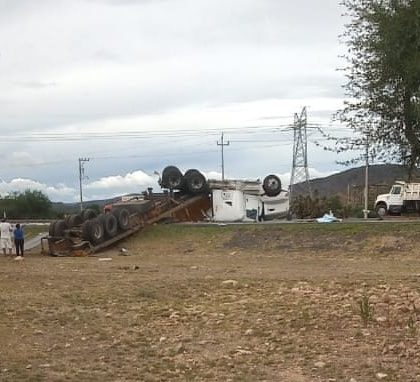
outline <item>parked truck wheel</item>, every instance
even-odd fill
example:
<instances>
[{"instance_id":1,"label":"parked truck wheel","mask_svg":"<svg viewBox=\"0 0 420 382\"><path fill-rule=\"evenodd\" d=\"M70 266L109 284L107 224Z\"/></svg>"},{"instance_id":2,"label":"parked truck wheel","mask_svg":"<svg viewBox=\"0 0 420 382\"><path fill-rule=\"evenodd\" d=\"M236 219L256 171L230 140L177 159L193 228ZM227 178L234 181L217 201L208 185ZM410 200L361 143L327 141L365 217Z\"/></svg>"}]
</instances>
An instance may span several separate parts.
<instances>
[{"instance_id":1,"label":"parked truck wheel","mask_svg":"<svg viewBox=\"0 0 420 382\"><path fill-rule=\"evenodd\" d=\"M177 167L173 166L168 166L163 170L162 175L162 179L161 183L162 187L172 189L179 189L182 187L183 181L183 177L182 173Z\"/></svg>"},{"instance_id":2,"label":"parked truck wheel","mask_svg":"<svg viewBox=\"0 0 420 382\"><path fill-rule=\"evenodd\" d=\"M187 192L191 194L199 194L205 192L207 188L207 184L206 179L202 173L197 170L193 169L190 169L185 173L184 178L185 187Z\"/></svg>"},{"instance_id":3,"label":"parked truck wheel","mask_svg":"<svg viewBox=\"0 0 420 382\"><path fill-rule=\"evenodd\" d=\"M103 240L105 235L104 234L104 228L102 222L97 218L89 220L85 221L82 225L82 237L85 241L86 240L95 245L100 244Z\"/></svg>"},{"instance_id":4,"label":"parked truck wheel","mask_svg":"<svg viewBox=\"0 0 420 382\"><path fill-rule=\"evenodd\" d=\"M54 232L53 236L58 237L63 237L65 232L65 230L69 228L68 225L65 220L57 220L54 225Z\"/></svg>"},{"instance_id":5,"label":"parked truck wheel","mask_svg":"<svg viewBox=\"0 0 420 382\"><path fill-rule=\"evenodd\" d=\"M115 216L118 223L118 227L122 230L126 230L130 228L130 218L128 210L124 208L120 208L113 211L112 210L112 214Z\"/></svg>"},{"instance_id":6,"label":"parked truck wheel","mask_svg":"<svg viewBox=\"0 0 420 382\"><path fill-rule=\"evenodd\" d=\"M81 215L84 221L88 220L93 219L97 216L97 213L92 209L86 209L82 211Z\"/></svg>"},{"instance_id":7,"label":"parked truck wheel","mask_svg":"<svg viewBox=\"0 0 420 382\"><path fill-rule=\"evenodd\" d=\"M380 218L386 215L387 213L387 208L385 204L383 203L379 203L375 208L376 212Z\"/></svg>"},{"instance_id":8,"label":"parked truck wheel","mask_svg":"<svg viewBox=\"0 0 420 382\"><path fill-rule=\"evenodd\" d=\"M70 229L76 226L80 226L83 222L83 219L81 215L79 214L72 214L68 219L67 223Z\"/></svg>"},{"instance_id":9,"label":"parked truck wheel","mask_svg":"<svg viewBox=\"0 0 420 382\"><path fill-rule=\"evenodd\" d=\"M281 191L281 181L279 177L275 175L272 174L265 177L263 183L263 189L265 193L267 196L272 197L279 195Z\"/></svg>"},{"instance_id":10,"label":"parked truck wheel","mask_svg":"<svg viewBox=\"0 0 420 382\"><path fill-rule=\"evenodd\" d=\"M115 236L117 234L118 230L118 222L116 217L111 213L106 213L98 216L98 219L102 222L104 230L105 235L110 238Z\"/></svg>"}]
</instances>

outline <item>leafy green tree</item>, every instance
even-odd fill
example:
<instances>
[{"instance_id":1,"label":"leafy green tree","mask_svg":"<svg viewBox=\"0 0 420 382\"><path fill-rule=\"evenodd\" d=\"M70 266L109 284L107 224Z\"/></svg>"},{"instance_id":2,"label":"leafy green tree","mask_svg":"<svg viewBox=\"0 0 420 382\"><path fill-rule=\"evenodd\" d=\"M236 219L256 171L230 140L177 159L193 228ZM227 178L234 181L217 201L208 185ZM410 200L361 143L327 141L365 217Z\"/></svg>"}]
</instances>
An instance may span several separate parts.
<instances>
[{"instance_id":1,"label":"leafy green tree","mask_svg":"<svg viewBox=\"0 0 420 382\"><path fill-rule=\"evenodd\" d=\"M395 161L408 165L411 170L420 163L420 0L342 0L342 4L347 8L350 21L346 27L344 38L348 48L347 61L350 65L346 68L347 82L344 86L348 98L343 109L337 115L340 120L352 128L358 138L338 140L337 151L357 149L365 145L368 138L370 144L369 155L380 160Z\"/></svg>"},{"instance_id":2,"label":"leafy green tree","mask_svg":"<svg viewBox=\"0 0 420 382\"><path fill-rule=\"evenodd\" d=\"M27 190L22 193L17 192L13 192L8 198L0 200L0 211L4 210L9 218L47 218L51 216L52 208L52 204L47 195L40 191L36 190Z\"/></svg>"}]
</instances>

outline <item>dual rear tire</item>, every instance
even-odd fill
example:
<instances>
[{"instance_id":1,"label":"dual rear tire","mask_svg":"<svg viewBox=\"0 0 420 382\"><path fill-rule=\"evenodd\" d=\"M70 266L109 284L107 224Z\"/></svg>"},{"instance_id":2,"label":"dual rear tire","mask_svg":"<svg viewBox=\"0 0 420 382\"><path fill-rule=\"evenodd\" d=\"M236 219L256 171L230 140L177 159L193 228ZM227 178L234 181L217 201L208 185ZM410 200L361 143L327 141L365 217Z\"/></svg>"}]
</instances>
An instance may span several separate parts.
<instances>
[{"instance_id":1,"label":"dual rear tire","mask_svg":"<svg viewBox=\"0 0 420 382\"><path fill-rule=\"evenodd\" d=\"M176 190L181 190L190 194L194 195L206 192L208 190L207 183L206 179L202 173L195 169L191 169L186 171L184 175L182 173L176 166L168 166L162 171L161 187Z\"/></svg>"}]
</instances>

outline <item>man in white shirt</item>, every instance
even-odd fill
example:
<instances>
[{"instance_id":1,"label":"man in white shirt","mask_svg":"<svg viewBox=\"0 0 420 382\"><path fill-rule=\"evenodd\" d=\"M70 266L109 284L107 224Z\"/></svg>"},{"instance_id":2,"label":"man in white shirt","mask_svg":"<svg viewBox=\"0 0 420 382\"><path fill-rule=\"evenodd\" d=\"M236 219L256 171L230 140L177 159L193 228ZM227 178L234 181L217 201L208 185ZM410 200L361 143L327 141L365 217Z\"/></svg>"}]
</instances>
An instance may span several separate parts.
<instances>
[{"instance_id":1,"label":"man in white shirt","mask_svg":"<svg viewBox=\"0 0 420 382\"><path fill-rule=\"evenodd\" d=\"M7 222L5 218L4 218L0 224L0 245L3 250L4 255L6 256L6 250L8 247L9 251L9 255L12 256L12 239L11 241L12 229L11 224Z\"/></svg>"}]
</instances>

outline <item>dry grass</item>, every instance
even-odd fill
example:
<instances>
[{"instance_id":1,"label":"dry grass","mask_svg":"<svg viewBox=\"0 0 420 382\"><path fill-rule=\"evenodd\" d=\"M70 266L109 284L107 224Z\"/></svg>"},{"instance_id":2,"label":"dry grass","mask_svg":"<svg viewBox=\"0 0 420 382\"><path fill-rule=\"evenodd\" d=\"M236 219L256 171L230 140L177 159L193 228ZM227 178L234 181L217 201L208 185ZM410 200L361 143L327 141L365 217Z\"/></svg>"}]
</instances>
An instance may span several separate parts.
<instances>
[{"instance_id":1,"label":"dry grass","mask_svg":"<svg viewBox=\"0 0 420 382\"><path fill-rule=\"evenodd\" d=\"M385 381L415 381L420 372L420 338L418 332L420 305L420 260L416 247L417 225L396 226L374 225L223 227L156 226L120 245L128 249L129 256L118 256L118 248L100 255L113 261L100 261L96 258L49 258L34 254L21 262L0 258L0 380L5 381L228 381L279 381L297 382L320 381L377 381L377 372L386 374ZM367 296L374 312L371 320L364 322L359 309L363 296Z\"/></svg>"}]
</instances>

